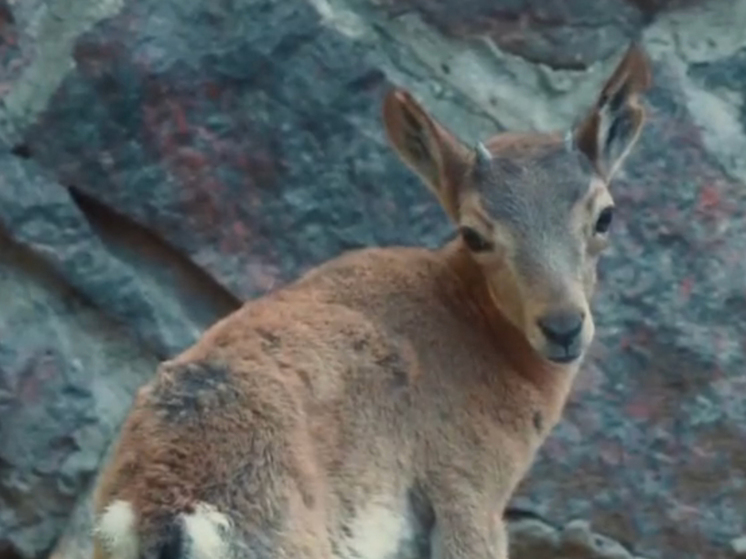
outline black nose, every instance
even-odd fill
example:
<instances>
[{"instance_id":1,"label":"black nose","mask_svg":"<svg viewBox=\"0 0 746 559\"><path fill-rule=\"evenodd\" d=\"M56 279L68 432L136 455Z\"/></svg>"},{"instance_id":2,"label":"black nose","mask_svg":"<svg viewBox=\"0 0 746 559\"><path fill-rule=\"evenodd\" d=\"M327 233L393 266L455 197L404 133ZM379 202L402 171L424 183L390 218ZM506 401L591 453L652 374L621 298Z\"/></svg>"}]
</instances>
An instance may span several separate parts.
<instances>
[{"instance_id":1,"label":"black nose","mask_svg":"<svg viewBox=\"0 0 746 559\"><path fill-rule=\"evenodd\" d=\"M584 314L580 312L572 311L563 311L546 315L537 321L540 328L547 339L566 348L572 344L581 332L583 326Z\"/></svg>"}]
</instances>

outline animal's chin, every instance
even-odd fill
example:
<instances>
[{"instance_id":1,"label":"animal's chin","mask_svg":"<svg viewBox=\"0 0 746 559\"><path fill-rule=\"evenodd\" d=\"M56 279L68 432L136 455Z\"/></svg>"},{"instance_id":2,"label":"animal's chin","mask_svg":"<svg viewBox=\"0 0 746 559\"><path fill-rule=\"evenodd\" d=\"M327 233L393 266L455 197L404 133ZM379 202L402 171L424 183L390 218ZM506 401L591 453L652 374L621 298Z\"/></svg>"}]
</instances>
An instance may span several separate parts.
<instances>
[{"instance_id":1,"label":"animal's chin","mask_svg":"<svg viewBox=\"0 0 746 559\"><path fill-rule=\"evenodd\" d=\"M553 363L566 365L574 362L579 360L582 355L581 353L569 353L562 355L545 355L544 357L549 361Z\"/></svg>"},{"instance_id":2,"label":"animal's chin","mask_svg":"<svg viewBox=\"0 0 746 559\"><path fill-rule=\"evenodd\" d=\"M580 343L573 344L569 347L565 347L542 339L541 341L531 340L530 344L538 357L550 364L557 366L566 366L580 361L584 354L584 344Z\"/></svg>"},{"instance_id":3,"label":"animal's chin","mask_svg":"<svg viewBox=\"0 0 746 559\"><path fill-rule=\"evenodd\" d=\"M582 358L583 354L582 348L574 347L569 349L557 346L552 346L548 347L544 347L540 353L544 359L551 363L559 365L567 365L577 362Z\"/></svg>"}]
</instances>

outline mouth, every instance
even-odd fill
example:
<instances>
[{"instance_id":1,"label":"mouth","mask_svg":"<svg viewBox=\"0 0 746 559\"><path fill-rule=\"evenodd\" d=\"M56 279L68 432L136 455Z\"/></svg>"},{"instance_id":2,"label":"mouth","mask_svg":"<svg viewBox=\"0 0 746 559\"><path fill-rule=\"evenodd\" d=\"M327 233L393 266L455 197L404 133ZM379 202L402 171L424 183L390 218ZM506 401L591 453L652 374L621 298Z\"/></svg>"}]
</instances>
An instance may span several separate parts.
<instances>
[{"instance_id":1,"label":"mouth","mask_svg":"<svg viewBox=\"0 0 746 559\"><path fill-rule=\"evenodd\" d=\"M559 354L545 355L545 358L554 363L561 364L568 364L578 360L581 354L577 351L569 352L566 350Z\"/></svg>"}]
</instances>

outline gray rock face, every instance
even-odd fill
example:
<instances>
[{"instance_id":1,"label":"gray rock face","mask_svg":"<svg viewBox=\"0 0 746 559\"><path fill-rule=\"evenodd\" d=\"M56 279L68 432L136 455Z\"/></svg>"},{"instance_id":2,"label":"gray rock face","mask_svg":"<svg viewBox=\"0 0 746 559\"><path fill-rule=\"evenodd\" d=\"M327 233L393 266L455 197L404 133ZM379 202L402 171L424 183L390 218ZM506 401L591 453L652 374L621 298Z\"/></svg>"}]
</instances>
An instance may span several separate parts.
<instances>
[{"instance_id":1,"label":"gray rock face","mask_svg":"<svg viewBox=\"0 0 746 559\"><path fill-rule=\"evenodd\" d=\"M393 16L415 11L439 31L451 37L487 36L500 48L534 62L547 64L555 68L581 69L616 52L637 35L643 23L659 10L657 6L626 0L601 0L590 3L583 0L552 0L541 2L533 2L526 0L508 0L496 3L485 0L468 0L459 2L457 10L451 0L384 0L383 4Z\"/></svg>"},{"instance_id":2,"label":"gray rock face","mask_svg":"<svg viewBox=\"0 0 746 559\"><path fill-rule=\"evenodd\" d=\"M588 105L631 37L638 35L653 59L655 87L645 99L651 115L641 141L616 185L615 245L603 262L597 309L597 342L562 421L513 501L515 558L735 557L737 540L746 532L746 382L743 375L746 332L746 132L746 0L551 2L452 0L137 0L0 0L0 479L0 556L87 558L91 482L137 387L151 377L158 361L185 349L217 318L341 251L366 245L441 244L451 230L435 201L386 147L379 117L382 94L394 83L410 88L441 120L471 142L503 129L566 128Z\"/></svg>"}]
</instances>

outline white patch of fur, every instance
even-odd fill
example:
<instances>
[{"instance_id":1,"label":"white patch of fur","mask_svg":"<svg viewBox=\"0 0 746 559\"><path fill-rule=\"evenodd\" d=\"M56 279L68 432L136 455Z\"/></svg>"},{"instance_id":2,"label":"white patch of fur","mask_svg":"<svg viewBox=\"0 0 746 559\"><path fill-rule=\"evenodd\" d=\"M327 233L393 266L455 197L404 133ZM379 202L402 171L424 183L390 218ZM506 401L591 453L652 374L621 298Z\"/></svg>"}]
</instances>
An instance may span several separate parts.
<instances>
[{"instance_id":1,"label":"white patch of fur","mask_svg":"<svg viewBox=\"0 0 746 559\"><path fill-rule=\"evenodd\" d=\"M355 553L348 554L362 559L383 559L397 557L404 543L413 539L415 535L409 518L395 507L388 506L378 503L371 503L358 513L350 526L351 536L346 539L346 547Z\"/></svg>"},{"instance_id":2,"label":"white patch of fur","mask_svg":"<svg viewBox=\"0 0 746 559\"><path fill-rule=\"evenodd\" d=\"M188 559L227 559L230 553L229 538L231 527L230 519L225 515L221 513L213 506L206 503L198 503L194 513L182 515L183 524L187 541Z\"/></svg>"},{"instance_id":3,"label":"white patch of fur","mask_svg":"<svg viewBox=\"0 0 746 559\"><path fill-rule=\"evenodd\" d=\"M130 503L122 500L116 500L109 505L99 519L94 529L95 535L112 559L137 559L138 555L139 543L136 528L136 515Z\"/></svg>"}]
</instances>

